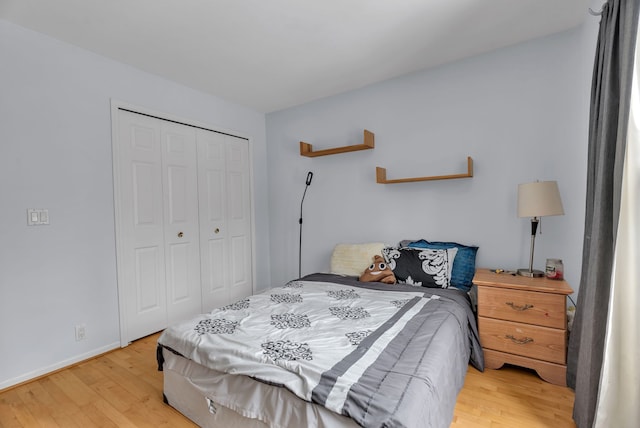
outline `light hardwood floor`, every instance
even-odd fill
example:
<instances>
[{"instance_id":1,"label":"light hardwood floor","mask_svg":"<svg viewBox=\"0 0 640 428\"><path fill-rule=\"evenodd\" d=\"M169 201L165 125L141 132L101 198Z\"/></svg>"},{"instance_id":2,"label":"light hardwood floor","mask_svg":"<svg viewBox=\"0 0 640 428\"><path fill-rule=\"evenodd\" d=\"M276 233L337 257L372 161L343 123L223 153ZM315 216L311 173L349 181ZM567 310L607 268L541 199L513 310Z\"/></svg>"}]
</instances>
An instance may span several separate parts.
<instances>
[{"instance_id":1,"label":"light hardwood floor","mask_svg":"<svg viewBox=\"0 0 640 428\"><path fill-rule=\"evenodd\" d=\"M167 427L176 428L196 426L162 401L162 373L157 371L155 356L157 334L138 340L126 348L120 349L22 385L0 392L0 427L71 427ZM570 389L549 384L541 380L533 373L523 369L508 367L498 370L488 370L482 373L470 367L456 406L451 428L495 427L518 428L575 427L571 417L574 396Z\"/></svg>"}]
</instances>

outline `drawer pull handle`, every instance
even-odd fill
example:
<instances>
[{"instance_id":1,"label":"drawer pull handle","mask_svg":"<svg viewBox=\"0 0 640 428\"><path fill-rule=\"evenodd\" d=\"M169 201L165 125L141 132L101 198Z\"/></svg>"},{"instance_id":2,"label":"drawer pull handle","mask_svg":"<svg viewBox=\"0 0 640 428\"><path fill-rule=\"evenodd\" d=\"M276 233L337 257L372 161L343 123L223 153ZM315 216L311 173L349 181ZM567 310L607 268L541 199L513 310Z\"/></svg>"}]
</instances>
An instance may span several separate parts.
<instances>
[{"instance_id":1,"label":"drawer pull handle","mask_svg":"<svg viewBox=\"0 0 640 428\"><path fill-rule=\"evenodd\" d=\"M506 302L505 304L509 306L513 309L517 311L524 311L532 308L535 306L528 304L526 304L522 306L517 305L512 302Z\"/></svg>"},{"instance_id":2,"label":"drawer pull handle","mask_svg":"<svg viewBox=\"0 0 640 428\"><path fill-rule=\"evenodd\" d=\"M534 341L534 339L529 337L524 337L523 339L519 339L511 335L506 335L505 337L515 343L515 344L522 345L530 343Z\"/></svg>"}]
</instances>

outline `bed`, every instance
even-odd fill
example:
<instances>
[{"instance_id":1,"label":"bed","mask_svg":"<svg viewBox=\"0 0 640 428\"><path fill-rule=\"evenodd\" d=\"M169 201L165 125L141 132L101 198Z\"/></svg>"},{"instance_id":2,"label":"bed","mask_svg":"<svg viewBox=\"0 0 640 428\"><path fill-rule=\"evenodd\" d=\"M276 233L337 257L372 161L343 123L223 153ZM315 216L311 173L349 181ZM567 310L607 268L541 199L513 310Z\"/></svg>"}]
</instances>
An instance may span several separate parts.
<instances>
[{"instance_id":1,"label":"bed","mask_svg":"<svg viewBox=\"0 0 640 428\"><path fill-rule=\"evenodd\" d=\"M360 282L357 277L328 274L312 274L168 328L159 336L157 357L159 369L164 371L164 400L201 427L449 427L457 396L462 387L469 362L481 371L484 365L475 319L467 292L456 289L427 288L401 284L390 285L377 282Z\"/></svg>"}]
</instances>

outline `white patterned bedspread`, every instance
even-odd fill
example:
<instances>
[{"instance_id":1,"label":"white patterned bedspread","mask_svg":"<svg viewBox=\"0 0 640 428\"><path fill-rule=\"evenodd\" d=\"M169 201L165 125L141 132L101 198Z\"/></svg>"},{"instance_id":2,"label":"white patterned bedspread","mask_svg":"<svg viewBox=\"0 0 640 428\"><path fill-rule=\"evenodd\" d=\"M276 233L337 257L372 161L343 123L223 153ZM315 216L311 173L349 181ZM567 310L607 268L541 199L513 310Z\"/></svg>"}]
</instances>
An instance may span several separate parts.
<instances>
[{"instance_id":1,"label":"white patterned bedspread","mask_svg":"<svg viewBox=\"0 0 640 428\"><path fill-rule=\"evenodd\" d=\"M306 401L323 402L324 406L338 413L342 411L349 389L414 315L439 296L424 297L424 293L377 291L325 282L292 281L286 285L248 298L169 328L160 336L159 343L205 366L228 373L247 375L262 381L282 385ZM328 379L327 372L333 368L337 379ZM367 346L358 346L365 339Z\"/></svg>"}]
</instances>

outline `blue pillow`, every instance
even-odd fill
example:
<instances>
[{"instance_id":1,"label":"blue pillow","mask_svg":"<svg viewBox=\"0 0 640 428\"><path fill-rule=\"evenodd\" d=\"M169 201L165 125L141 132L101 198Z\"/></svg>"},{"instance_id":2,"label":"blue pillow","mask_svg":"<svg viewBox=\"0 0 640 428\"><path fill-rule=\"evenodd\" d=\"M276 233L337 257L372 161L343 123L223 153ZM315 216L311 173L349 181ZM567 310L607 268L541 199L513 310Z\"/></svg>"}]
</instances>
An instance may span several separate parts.
<instances>
[{"instance_id":1,"label":"blue pillow","mask_svg":"<svg viewBox=\"0 0 640 428\"><path fill-rule=\"evenodd\" d=\"M457 248L458 250L453 263L451 278L451 285L462 290L467 291L471 288L473 276L475 275L475 262L478 246L468 246L453 242L432 242L422 239L418 241L409 242L406 246L412 248L444 249Z\"/></svg>"}]
</instances>

